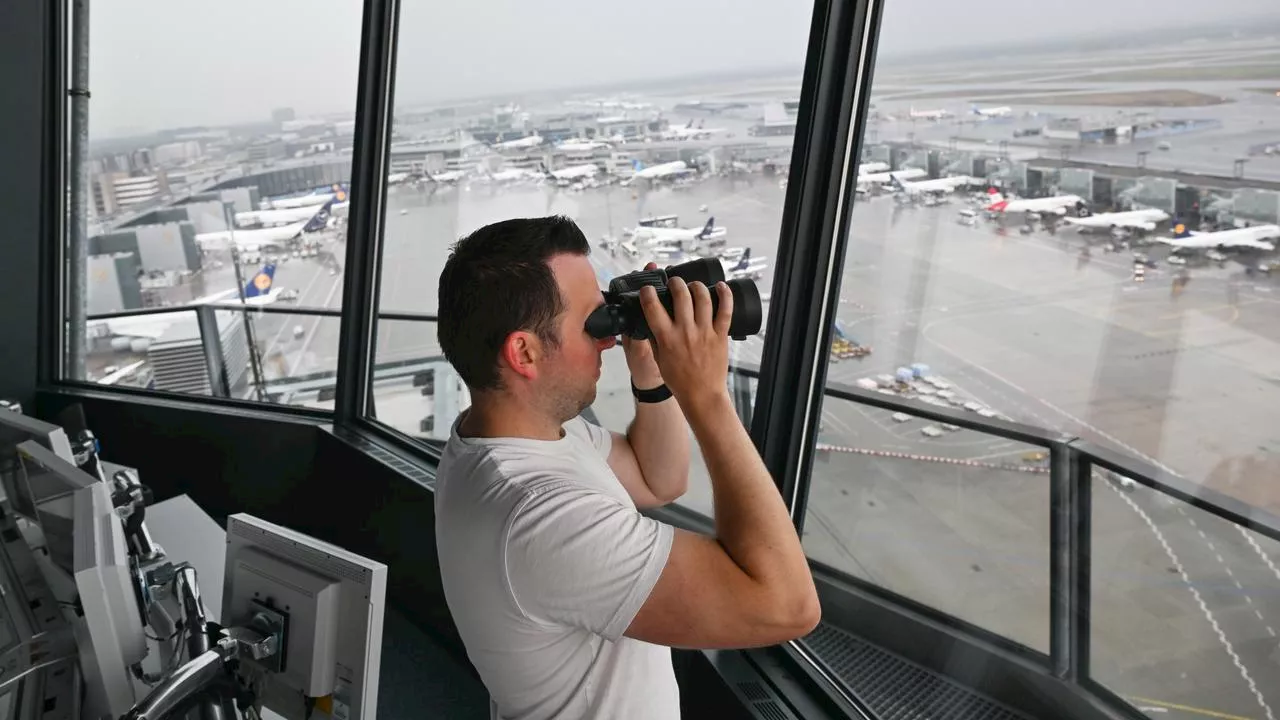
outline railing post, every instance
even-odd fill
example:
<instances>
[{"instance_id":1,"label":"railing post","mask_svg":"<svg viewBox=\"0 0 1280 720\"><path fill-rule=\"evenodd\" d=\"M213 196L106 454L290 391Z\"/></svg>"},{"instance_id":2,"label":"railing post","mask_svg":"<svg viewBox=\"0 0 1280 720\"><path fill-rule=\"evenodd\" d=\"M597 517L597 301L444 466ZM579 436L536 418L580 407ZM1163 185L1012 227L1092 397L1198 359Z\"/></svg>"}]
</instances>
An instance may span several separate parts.
<instances>
[{"instance_id":1,"label":"railing post","mask_svg":"<svg viewBox=\"0 0 1280 720\"><path fill-rule=\"evenodd\" d=\"M1050 665L1054 677L1066 679L1070 673L1074 628L1071 614L1072 584L1072 545L1071 541L1072 517L1071 488L1073 477L1071 470L1072 457L1069 445L1056 441L1050 448Z\"/></svg>"},{"instance_id":2,"label":"railing post","mask_svg":"<svg viewBox=\"0 0 1280 720\"><path fill-rule=\"evenodd\" d=\"M1070 610L1071 626L1068 678L1076 683L1082 681L1089 676L1091 592L1091 576L1092 464L1086 456L1073 446L1069 446L1071 470L1071 514L1072 518Z\"/></svg>"},{"instance_id":3,"label":"railing post","mask_svg":"<svg viewBox=\"0 0 1280 720\"><path fill-rule=\"evenodd\" d=\"M219 329L214 308L207 306L197 306L195 310L198 326L209 382L211 397L229 397L230 393Z\"/></svg>"},{"instance_id":4,"label":"railing post","mask_svg":"<svg viewBox=\"0 0 1280 720\"><path fill-rule=\"evenodd\" d=\"M1055 677L1074 682L1087 677L1089 636L1091 500L1091 462L1068 442L1055 442L1050 448L1050 514L1050 593L1051 603L1050 666Z\"/></svg>"}]
</instances>

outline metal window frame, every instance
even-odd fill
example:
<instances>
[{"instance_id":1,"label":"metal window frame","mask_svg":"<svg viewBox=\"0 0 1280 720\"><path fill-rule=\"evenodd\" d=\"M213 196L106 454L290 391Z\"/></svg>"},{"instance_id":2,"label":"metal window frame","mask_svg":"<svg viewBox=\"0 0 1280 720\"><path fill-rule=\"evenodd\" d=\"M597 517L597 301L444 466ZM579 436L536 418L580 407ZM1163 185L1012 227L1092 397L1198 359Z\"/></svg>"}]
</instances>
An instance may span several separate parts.
<instances>
[{"instance_id":1,"label":"metal window frame","mask_svg":"<svg viewBox=\"0 0 1280 720\"><path fill-rule=\"evenodd\" d=\"M377 318L382 252L382 230L385 218L386 182L393 114L399 16L399 0L365 0L362 24L353 156L351 174L351 195L335 396L334 421L337 425L367 426L366 410L371 386L371 372L377 337Z\"/></svg>"},{"instance_id":2,"label":"metal window frame","mask_svg":"<svg viewBox=\"0 0 1280 720\"><path fill-rule=\"evenodd\" d=\"M857 163L864 134L881 13L881 0L816 0L797 120L797 128L772 293L773 300L762 356L762 375L752 416L751 434L790 511L798 531L802 530L816 431L826 379L822 339L831 335L853 200Z\"/></svg>"},{"instance_id":3,"label":"metal window frame","mask_svg":"<svg viewBox=\"0 0 1280 720\"><path fill-rule=\"evenodd\" d=\"M42 112L45 119L42 146L41 228L38 240L40 284L37 306L37 367L36 386L41 389L62 380L66 332L65 270L68 207L67 188L69 163L68 108L69 69L68 54L70 0L45 3L45 63L46 78Z\"/></svg>"}]
</instances>

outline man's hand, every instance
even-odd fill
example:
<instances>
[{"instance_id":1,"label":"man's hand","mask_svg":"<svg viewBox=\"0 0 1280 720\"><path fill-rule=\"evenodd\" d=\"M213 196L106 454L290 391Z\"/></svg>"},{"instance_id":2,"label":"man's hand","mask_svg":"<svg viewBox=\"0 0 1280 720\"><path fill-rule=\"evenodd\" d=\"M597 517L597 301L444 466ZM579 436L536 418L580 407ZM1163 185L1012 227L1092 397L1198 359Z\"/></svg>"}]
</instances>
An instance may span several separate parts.
<instances>
[{"instance_id":1,"label":"man's hand","mask_svg":"<svg viewBox=\"0 0 1280 720\"><path fill-rule=\"evenodd\" d=\"M637 341L624 334L622 344L631 376L636 387L645 390L655 388L663 384L664 380L655 358L652 345L650 340ZM645 265L644 271L650 271L657 268L657 263L651 262Z\"/></svg>"},{"instance_id":2,"label":"man's hand","mask_svg":"<svg viewBox=\"0 0 1280 720\"><path fill-rule=\"evenodd\" d=\"M651 286L642 288L640 295L642 307L657 348L655 359L663 377L682 408L688 411L705 400L727 399L728 333L733 311L733 296L727 284L721 282L716 285L719 307L713 318L710 290L701 281L688 285L681 278L672 278L668 284L674 315L670 317Z\"/></svg>"}]
</instances>

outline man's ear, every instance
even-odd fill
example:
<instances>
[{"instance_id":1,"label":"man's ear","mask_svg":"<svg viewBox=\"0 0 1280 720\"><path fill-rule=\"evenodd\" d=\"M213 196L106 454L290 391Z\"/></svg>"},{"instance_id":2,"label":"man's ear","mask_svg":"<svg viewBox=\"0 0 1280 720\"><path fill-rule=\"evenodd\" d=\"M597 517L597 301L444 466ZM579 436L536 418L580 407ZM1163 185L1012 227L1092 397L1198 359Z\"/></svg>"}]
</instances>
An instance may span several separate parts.
<instances>
[{"instance_id":1,"label":"man's ear","mask_svg":"<svg viewBox=\"0 0 1280 720\"><path fill-rule=\"evenodd\" d=\"M502 363L519 376L529 380L537 379L537 365L543 356L543 347L540 339L532 333L521 331L517 331L508 335L501 348L500 356Z\"/></svg>"}]
</instances>

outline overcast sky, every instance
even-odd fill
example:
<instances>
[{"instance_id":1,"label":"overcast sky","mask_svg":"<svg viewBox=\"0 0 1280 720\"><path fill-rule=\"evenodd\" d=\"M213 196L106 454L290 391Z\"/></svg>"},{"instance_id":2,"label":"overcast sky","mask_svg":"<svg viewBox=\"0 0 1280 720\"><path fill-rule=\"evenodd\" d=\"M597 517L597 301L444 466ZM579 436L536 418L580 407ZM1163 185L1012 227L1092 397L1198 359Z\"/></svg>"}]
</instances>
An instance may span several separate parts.
<instances>
[{"instance_id":1,"label":"overcast sky","mask_svg":"<svg viewBox=\"0 0 1280 720\"><path fill-rule=\"evenodd\" d=\"M402 0L398 97L405 103L678 75L802 64L812 7L801 2L721 0L647 0L623 3L606 0L473 0L453 3ZM91 20L91 133L100 137L181 126L267 120L273 107L291 106L302 115L354 108L362 3L351 0L222 0L212 3L165 0L132 0L93 6ZM950 0L888 0L880 49L895 56L945 48L1064 37L1108 28L1185 26L1268 13L1280 20L1278 0L1177 0L1153 5L1147 0L1072 0L1069 13L1046 1L959 4Z\"/></svg>"}]
</instances>

